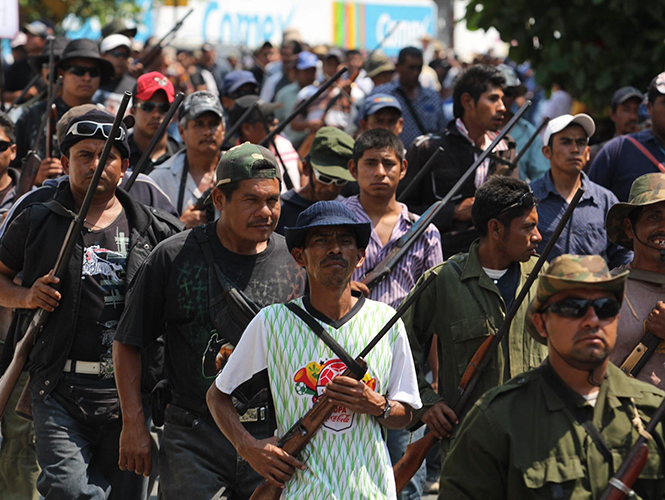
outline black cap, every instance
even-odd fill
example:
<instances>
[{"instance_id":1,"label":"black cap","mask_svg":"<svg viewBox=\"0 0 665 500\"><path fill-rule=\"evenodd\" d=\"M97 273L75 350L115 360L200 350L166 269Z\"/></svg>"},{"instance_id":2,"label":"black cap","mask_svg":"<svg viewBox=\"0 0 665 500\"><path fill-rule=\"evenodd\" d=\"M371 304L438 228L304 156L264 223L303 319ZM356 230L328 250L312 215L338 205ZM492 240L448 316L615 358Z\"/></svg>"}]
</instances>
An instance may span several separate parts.
<instances>
[{"instance_id":1,"label":"black cap","mask_svg":"<svg viewBox=\"0 0 665 500\"><path fill-rule=\"evenodd\" d=\"M639 98L641 102L644 98L644 94L634 87L629 86L621 88L615 92L612 98L611 104L612 108L616 108L617 105L623 103L632 98Z\"/></svg>"},{"instance_id":2,"label":"black cap","mask_svg":"<svg viewBox=\"0 0 665 500\"><path fill-rule=\"evenodd\" d=\"M229 114L229 125L232 126L237 122L248 109L256 103L258 103L258 110L266 118L272 114L281 107L281 103L269 103L264 101L255 95L249 95L238 98L234 102L234 104ZM249 118L247 122L252 123L261 119L261 118L256 110Z\"/></svg>"}]
</instances>

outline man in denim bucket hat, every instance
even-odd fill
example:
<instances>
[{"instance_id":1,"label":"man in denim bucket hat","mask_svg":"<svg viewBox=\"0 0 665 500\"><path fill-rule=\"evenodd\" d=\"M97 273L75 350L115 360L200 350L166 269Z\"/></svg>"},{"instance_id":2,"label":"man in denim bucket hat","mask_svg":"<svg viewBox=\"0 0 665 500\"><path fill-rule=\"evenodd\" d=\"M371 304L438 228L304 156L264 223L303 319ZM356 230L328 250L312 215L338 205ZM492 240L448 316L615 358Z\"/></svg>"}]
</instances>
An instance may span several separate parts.
<instances>
[{"instance_id":1,"label":"man in denim bucket hat","mask_svg":"<svg viewBox=\"0 0 665 500\"><path fill-rule=\"evenodd\" d=\"M527 329L534 338L547 345L549 355L543 364L484 394L461 424L450 454L443 466L441 498L471 498L535 499L540 498L600 498L631 448L641 436L646 437L649 459L630 488L626 487L627 496L639 498L662 498L665 487L665 481L659 473L665 454L662 425L649 436L644 430L663 400L663 392L649 384L627 377L608 359L615 345L619 314L627 273L612 275L601 257L564 254L553 260L548 269L539 276L536 295L527 312Z\"/></svg>"},{"instance_id":2,"label":"man in denim bucket hat","mask_svg":"<svg viewBox=\"0 0 665 500\"><path fill-rule=\"evenodd\" d=\"M277 304L263 309L243 334L243 338L208 394L208 404L217 423L242 456L273 486L284 486L282 499L375 498L396 498L393 473L381 432L382 428L402 428L408 423L412 409L421 406L412 358L403 324L399 321L367 356L368 370L362 380L340 375L346 366L336 353L314 333L322 327L350 356L356 356L395 312L389 306L352 292L351 277L355 268L362 263L371 228L370 223L361 223L345 205L334 201L323 201L314 204L300 214L296 226L286 228L287 244L296 263L308 271L309 295L286 304ZM276 446L278 437L256 441L244 430L233 410L230 393L266 368L270 374L271 389L274 396L278 435L283 436L291 424L303 416L321 394L328 394L336 408L298 459Z\"/></svg>"}]
</instances>

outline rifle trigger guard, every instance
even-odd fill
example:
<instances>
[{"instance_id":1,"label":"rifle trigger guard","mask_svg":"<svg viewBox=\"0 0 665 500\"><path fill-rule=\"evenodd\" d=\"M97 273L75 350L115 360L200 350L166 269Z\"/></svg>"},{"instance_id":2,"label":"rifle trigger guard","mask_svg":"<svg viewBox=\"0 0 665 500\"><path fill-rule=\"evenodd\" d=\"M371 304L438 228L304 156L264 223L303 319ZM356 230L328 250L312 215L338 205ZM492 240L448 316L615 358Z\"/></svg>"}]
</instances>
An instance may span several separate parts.
<instances>
[{"instance_id":1,"label":"rifle trigger guard","mask_svg":"<svg viewBox=\"0 0 665 500\"><path fill-rule=\"evenodd\" d=\"M618 489L622 492L628 497L635 497L635 492L618 479L614 477L613 477L609 480L609 484L614 487Z\"/></svg>"},{"instance_id":2,"label":"rifle trigger guard","mask_svg":"<svg viewBox=\"0 0 665 500\"><path fill-rule=\"evenodd\" d=\"M307 436L308 432L307 428L302 424L302 419L301 419L289 429L289 431L279 440L278 445L279 447L283 447L285 443L289 441L297 432L302 436Z\"/></svg>"}]
</instances>

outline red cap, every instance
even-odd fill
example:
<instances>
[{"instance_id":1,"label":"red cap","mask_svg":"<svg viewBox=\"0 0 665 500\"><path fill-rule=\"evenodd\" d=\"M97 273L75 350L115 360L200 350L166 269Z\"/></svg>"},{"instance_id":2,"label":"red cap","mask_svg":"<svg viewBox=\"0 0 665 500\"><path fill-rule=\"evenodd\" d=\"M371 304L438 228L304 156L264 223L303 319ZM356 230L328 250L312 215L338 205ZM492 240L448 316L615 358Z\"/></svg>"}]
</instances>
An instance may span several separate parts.
<instances>
[{"instance_id":1,"label":"red cap","mask_svg":"<svg viewBox=\"0 0 665 500\"><path fill-rule=\"evenodd\" d=\"M173 85L166 76L159 72L155 71L140 76L137 81L134 94L134 97L142 101L146 101L152 98L156 91L160 90L165 92L169 103L174 102L175 93Z\"/></svg>"}]
</instances>

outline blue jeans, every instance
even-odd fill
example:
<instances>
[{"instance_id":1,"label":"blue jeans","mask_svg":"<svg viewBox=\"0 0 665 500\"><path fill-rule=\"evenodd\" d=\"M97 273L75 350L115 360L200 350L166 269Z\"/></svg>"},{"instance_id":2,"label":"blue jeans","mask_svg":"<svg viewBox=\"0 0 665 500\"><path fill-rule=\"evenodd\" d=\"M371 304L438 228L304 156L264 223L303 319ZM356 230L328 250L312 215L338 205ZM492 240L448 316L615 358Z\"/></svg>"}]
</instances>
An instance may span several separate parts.
<instances>
[{"instance_id":1,"label":"blue jeans","mask_svg":"<svg viewBox=\"0 0 665 500\"><path fill-rule=\"evenodd\" d=\"M122 471L118 468L119 446L119 438L122 424L120 420L105 425L93 425L85 424L74 418L52 397L47 396L44 400L33 395L32 403L36 441L37 458L42 470L37 481L38 492L47 500L95 499L104 500L144 500L147 496L147 479L127 471Z\"/></svg>"},{"instance_id":2,"label":"blue jeans","mask_svg":"<svg viewBox=\"0 0 665 500\"><path fill-rule=\"evenodd\" d=\"M180 407L170 404L166 408L164 429L159 453L160 489L164 500L181 500L185 499L208 500L247 500L259 484L265 481L237 452L209 416L201 417ZM272 435L266 422L245 424L245 428L257 439L264 439Z\"/></svg>"},{"instance_id":3,"label":"blue jeans","mask_svg":"<svg viewBox=\"0 0 665 500\"><path fill-rule=\"evenodd\" d=\"M388 429L387 438L387 444L391 461L394 465L401 459L408 444L417 440L424 436L425 426L421 426L412 433L406 430ZM426 464L424 462L398 497L399 500L419 500L422 496L426 478Z\"/></svg>"}]
</instances>

